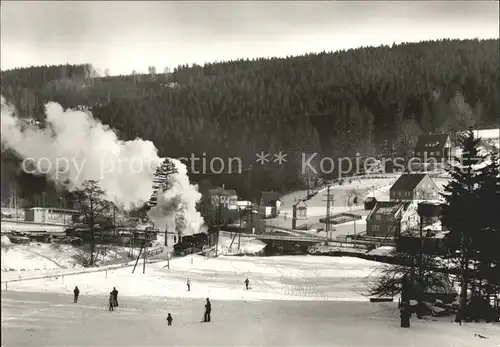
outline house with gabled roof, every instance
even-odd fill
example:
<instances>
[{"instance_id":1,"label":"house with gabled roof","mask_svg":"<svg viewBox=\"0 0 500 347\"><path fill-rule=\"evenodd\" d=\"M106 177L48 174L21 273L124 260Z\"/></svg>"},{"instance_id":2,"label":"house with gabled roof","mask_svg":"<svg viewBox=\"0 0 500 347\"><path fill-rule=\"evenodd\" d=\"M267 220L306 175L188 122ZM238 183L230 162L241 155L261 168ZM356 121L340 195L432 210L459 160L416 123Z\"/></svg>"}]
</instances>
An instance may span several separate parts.
<instances>
[{"instance_id":1,"label":"house with gabled roof","mask_svg":"<svg viewBox=\"0 0 500 347\"><path fill-rule=\"evenodd\" d=\"M439 188L435 182L426 174L416 173L402 174L390 189L390 201L403 201L426 200L437 200L439 197Z\"/></svg>"},{"instance_id":2,"label":"house with gabled roof","mask_svg":"<svg viewBox=\"0 0 500 347\"><path fill-rule=\"evenodd\" d=\"M415 157L419 158L424 161L428 161L430 159L436 159L438 162L443 160L448 161L451 159L452 151L452 146L451 139L449 134L424 134L419 136L415 148Z\"/></svg>"},{"instance_id":3,"label":"house with gabled roof","mask_svg":"<svg viewBox=\"0 0 500 347\"><path fill-rule=\"evenodd\" d=\"M236 191L231 189L225 189L225 187L216 187L218 188L208 189L204 195L200 204L200 211L204 217L206 222L209 224L213 222L217 219L222 219L224 220L228 218L228 214L234 214L233 211L238 211L237 201L238 203L238 197Z\"/></svg>"},{"instance_id":4,"label":"house with gabled roof","mask_svg":"<svg viewBox=\"0 0 500 347\"><path fill-rule=\"evenodd\" d=\"M367 235L376 237L391 238L397 237L404 231L417 225L419 220L417 210L414 203L409 202L389 201L384 201L378 202L366 218L367 231Z\"/></svg>"},{"instance_id":5,"label":"house with gabled roof","mask_svg":"<svg viewBox=\"0 0 500 347\"><path fill-rule=\"evenodd\" d=\"M266 217L264 218L271 217L276 218L280 213L282 201L280 197L279 193L273 192L261 192L260 199L259 198L260 213Z\"/></svg>"}]
</instances>

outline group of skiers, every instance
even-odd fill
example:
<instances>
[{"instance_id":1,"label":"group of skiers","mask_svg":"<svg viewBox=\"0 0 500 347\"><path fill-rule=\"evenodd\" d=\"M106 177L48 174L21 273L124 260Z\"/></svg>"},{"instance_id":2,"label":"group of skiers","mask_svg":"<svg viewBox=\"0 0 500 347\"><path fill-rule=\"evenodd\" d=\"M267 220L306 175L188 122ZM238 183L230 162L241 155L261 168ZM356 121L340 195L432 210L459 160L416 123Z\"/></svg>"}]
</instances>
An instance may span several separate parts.
<instances>
[{"instance_id":1,"label":"group of skiers","mask_svg":"<svg viewBox=\"0 0 500 347\"><path fill-rule=\"evenodd\" d=\"M114 307L118 307L118 302L117 298L118 294L118 290L114 287L113 288L109 295L109 311L114 311ZM203 317L202 322L211 322L211 303L209 298L206 298L205 309ZM74 303L78 302L79 293L80 293L79 289L76 285L73 292L74 294ZM168 313L167 318L166 318L168 326L172 326L173 318L171 314L172 313ZM250 289L249 288L249 281L247 277L244 282L246 290ZM187 279L187 291L190 291L191 287L190 281L191 280Z\"/></svg>"},{"instance_id":2,"label":"group of skiers","mask_svg":"<svg viewBox=\"0 0 500 347\"><path fill-rule=\"evenodd\" d=\"M118 294L118 291L114 286L113 289L110 293L109 298L109 311L114 311L114 307L118 307L118 302L117 298ZM77 303L78 301L79 294L80 292L78 286L75 286L73 293L74 293L74 303Z\"/></svg>"}]
</instances>

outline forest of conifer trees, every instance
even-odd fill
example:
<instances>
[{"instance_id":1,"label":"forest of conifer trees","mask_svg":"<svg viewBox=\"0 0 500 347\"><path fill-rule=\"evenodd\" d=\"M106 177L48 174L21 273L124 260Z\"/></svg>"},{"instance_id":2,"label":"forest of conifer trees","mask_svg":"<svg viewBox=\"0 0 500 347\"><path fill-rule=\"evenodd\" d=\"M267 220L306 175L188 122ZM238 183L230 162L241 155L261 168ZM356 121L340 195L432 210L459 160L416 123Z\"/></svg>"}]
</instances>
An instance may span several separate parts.
<instances>
[{"instance_id":1,"label":"forest of conifer trees","mask_svg":"<svg viewBox=\"0 0 500 347\"><path fill-rule=\"evenodd\" d=\"M262 189L282 191L304 187L306 179L300 171L301 153L318 153L336 158L357 155L384 156L409 155L418 135L425 132L456 132L472 127L479 128L498 127L500 115L499 72L499 40L443 40L378 47L367 47L331 53L324 52L295 57L234 61L190 66L179 66L170 73L161 74L117 76L99 76L90 65L36 67L2 71L2 95L16 106L22 116L43 120L44 103L54 100L65 107L89 106L96 118L116 129L123 140L138 138L154 141L161 156L180 157L206 153L206 157L240 157L247 168L252 164L251 183L247 174L192 175L193 180L205 186L225 183L226 187L236 189L241 197L255 198ZM15 182L22 197L29 199L43 191L53 191L42 178L27 177L18 171L15 155L2 151L2 199L9 197ZM263 168L255 164L255 152L278 153L281 149L289 155L284 168L270 165Z\"/></svg>"}]
</instances>

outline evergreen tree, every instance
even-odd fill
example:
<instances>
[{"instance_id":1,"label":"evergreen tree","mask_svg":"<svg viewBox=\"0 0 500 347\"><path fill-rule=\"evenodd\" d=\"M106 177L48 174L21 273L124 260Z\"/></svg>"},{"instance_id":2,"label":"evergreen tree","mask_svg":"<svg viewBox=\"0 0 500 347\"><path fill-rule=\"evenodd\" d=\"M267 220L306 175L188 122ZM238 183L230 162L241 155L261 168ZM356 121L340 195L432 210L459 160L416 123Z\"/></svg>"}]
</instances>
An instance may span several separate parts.
<instances>
[{"instance_id":1,"label":"evergreen tree","mask_svg":"<svg viewBox=\"0 0 500 347\"><path fill-rule=\"evenodd\" d=\"M148 203L148 207L152 207L157 205L157 198L159 194L169 189L170 183L168 179L169 175L174 174L172 173L177 173L177 169L173 161L169 158L165 158L161 164L157 168L154 175L153 186L153 191L150 199Z\"/></svg>"},{"instance_id":2,"label":"evergreen tree","mask_svg":"<svg viewBox=\"0 0 500 347\"><path fill-rule=\"evenodd\" d=\"M448 244L450 251L450 257L458 262L460 270L459 280L461 285L459 317L464 317L466 305L468 286L470 279L470 263L473 250L472 241L482 229L479 192L481 180L480 166L486 158L479 153L480 139L476 138L473 131L470 130L459 138L460 147L462 151L461 158L455 157L448 170L452 179L445 187L443 195L447 203L443 206L442 223L449 229Z\"/></svg>"},{"instance_id":3,"label":"evergreen tree","mask_svg":"<svg viewBox=\"0 0 500 347\"><path fill-rule=\"evenodd\" d=\"M480 173L479 200L478 204L480 216L480 221L482 221L481 232L473 240L473 246L477 256L475 270L476 268L476 285L473 293L488 300L491 295L500 294L500 252L498 252L498 246L500 243L500 215L497 210L500 205L500 165L498 153L491 152L488 157L488 161Z\"/></svg>"}]
</instances>

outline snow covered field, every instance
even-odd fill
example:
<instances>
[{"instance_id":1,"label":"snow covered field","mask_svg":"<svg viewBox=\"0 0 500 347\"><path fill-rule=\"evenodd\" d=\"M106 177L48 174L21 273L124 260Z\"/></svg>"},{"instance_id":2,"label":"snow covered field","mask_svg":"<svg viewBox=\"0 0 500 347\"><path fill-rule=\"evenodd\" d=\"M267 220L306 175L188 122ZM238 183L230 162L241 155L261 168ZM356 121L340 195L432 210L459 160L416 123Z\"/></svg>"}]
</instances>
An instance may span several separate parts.
<instances>
[{"instance_id":1,"label":"snow covered field","mask_svg":"<svg viewBox=\"0 0 500 347\"><path fill-rule=\"evenodd\" d=\"M370 196L375 192L376 198L380 200L389 199L389 189L399 176L398 174L388 175L388 178L371 178L355 179L350 183L347 182L342 185L335 185L331 187L330 192L333 197L333 201L330 210L332 214L340 213L349 211L348 200L349 194L354 190L358 195L358 208L362 208L365 197ZM307 191L296 191L282 197L283 203L280 216L276 218L266 220L268 225L291 228L292 224L293 205L296 201L306 197ZM318 194L307 201L308 225L316 224L320 219L326 215L326 188L318 192ZM306 221L299 221L305 224ZM357 208L353 205L353 209Z\"/></svg>"},{"instance_id":2,"label":"snow covered field","mask_svg":"<svg viewBox=\"0 0 500 347\"><path fill-rule=\"evenodd\" d=\"M364 301L368 299L361 294L363 287L361 282L373 269L376 263L356 258L341 258L310 256L248 257L228 257L208 258L194 255L170 260L170 269L166 268L167 262L147 264L145 274L142 273L142 261L133 275L131 267L108 271L61 277L8 283L8 290L38 292L51 292L71 294L74 286L79 286L82 295L107 295L112 287L121 288L122 295L135 296L201 298L209 296L218 300L339 300ZM243 282L248 276L252 290L244 291ZM189 277L191 284L191 292L186 291L186 281Z\"/></svg>"},{"instance_id":3,"label":"snow covered field","mask_svg":"<svg viewBox=\"0 0 500 347\"><path fill-rule=\"evenodd\" d=\"M348 196L351 191L355 191L359 196L359 202L360 206L366 196L371 195L374 190L376 192L385 187L390 187L396 180L398 176L396 174L394 177L377 179L367 179L353 180L352 183L345 183L342 185L336 185L331 187L330 192L333 197L333 202L331 206L331 213L341 213L349 210L348 203ZM324 216L326 212L326 190L320 192L315 196L309 200L307 202L308 209L307 210L308 216ZM285 209L282 211L292 214L292 206L290 205L285 207L290 209L289 211Z\"/></svg>"},{"instance_id":4,"label":"snow covered field","mask_svg":"<svg viewBox=\"0 0 500 347\"><path fill-rule=\"evenodd\" d=\"M500 342L500 327L496 324L465 323L460 327L449 318L434 321L430 318L422 320L412 319L410 328L400 328L399 315L396 303L285 301L222 301L212 298L212 323L200 323L203 313L204 299L147 298L127 297L122 288L118 298L120 306L113 313L106 310L106 297L81 294L78 304L73 304L71 295L48 293L2 292L2 345L7 347L14 346L32 347L45 346L231 346L303 346L362 347L497 347ZM170 312L174 318L173 326L167 327L165 317ZM475 337L477 333L487 339Z\"/></svg>"},{"instance_id":5,"label":"snow covered field","mask_svg":"<svg viewBox=\"0 0 500 347\"><path fill-rule=\"evenodd\" d=\"M7 236L2 236L1 263L1 277L2 281L23 278L36 277L61 273L67 273L82 270L83 267L78 259L84 252L80 248L64 244L59 245L42 243L18 244L11 244L7 246L5 240ZM99 253L97 260L100 265L104 264L129 262L128 256L129 248L125 247L109 246L105 254Z\"/></svg>"},{"instance_id":6,"label":"snow covered field","mask_svg":"<svg viewBox=\"0 0 500 347\"><path fill-rule=\"evenodd\" d=\"M487 346L496 347L500 344L500 328L498 324L465 324L460 327L447 317L438 321L412 319L411 329L399 328L399 314L396 303L370 303L364 295L363 279L372 272L377 263L359 259L315 256L249 257L230 257L206 258L198 255L170 260L170 269L166 268L167 262L147 264L146 273L142 274L142 261L133 275L131 266L123 269L54 278L8 283L8 291L2 284L2 346L9 346L270 346L367 346L394 347L398 346L455 347ZM113 286L119 290L119 306L114 313L107 311L107 297ZM212 302L212 322L200 324L205 297L210 297ZM80 289L79 304L72 304L72 290L76 284ZM168 312L172 313L175 323L167 328L165 319ZM243 281L248 276L251 290L245 290ZM185 282L189 277L192 291L187 292ZM480 334L488 339L480 339L474 334Z\"/></svg>"},{"instance_id":7,"label":"snow covered field","mask_svg":"<svg viewBox=\"0 0 500 347\"><path fill-rule=\"evenodd\" d=\"M26 245L12 245L8 248L2 248L1 253L2 262L1 263L2 272L7 271L17 271L50 270L76 267L75 261L73 256L77 254L77 250L75 247L68 245L62 245L58 248L57 248L50 244L30 244Z\"/></svg>"}]
</instances>

